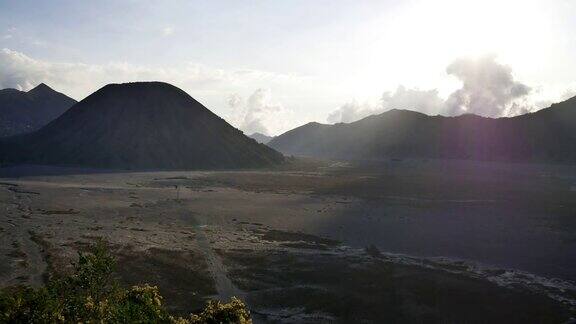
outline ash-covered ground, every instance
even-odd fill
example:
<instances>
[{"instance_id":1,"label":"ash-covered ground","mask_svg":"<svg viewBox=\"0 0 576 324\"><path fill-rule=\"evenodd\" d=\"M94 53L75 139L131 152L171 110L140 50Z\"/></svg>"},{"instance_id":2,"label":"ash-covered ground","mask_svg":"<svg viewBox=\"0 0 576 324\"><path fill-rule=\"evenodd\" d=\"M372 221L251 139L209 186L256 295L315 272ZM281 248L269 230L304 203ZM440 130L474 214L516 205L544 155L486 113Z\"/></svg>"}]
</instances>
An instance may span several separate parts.
<instances>
[{"instance_id":1,"label":"ash-covered ground","mask_svg":"<svg viewBox=\"0 0 576 324\"><path fill-rule=\"evenodd\" d=\"M280 168L261 171L218 171L122 172L43 167L0 168L0 287L23 284L40 285L51 275L68 270L78 253L98 240L104 240L117 258L117 276L127 285L146 282L159 286L167 305L178 313L199 309L207 299L238 296L246 300L257 322L499 322L506 323L523 322L562 323L574 316L576 292L576 167L448 161L397 160L356 163L296 160Z\"/></svg>"}]
</instances>

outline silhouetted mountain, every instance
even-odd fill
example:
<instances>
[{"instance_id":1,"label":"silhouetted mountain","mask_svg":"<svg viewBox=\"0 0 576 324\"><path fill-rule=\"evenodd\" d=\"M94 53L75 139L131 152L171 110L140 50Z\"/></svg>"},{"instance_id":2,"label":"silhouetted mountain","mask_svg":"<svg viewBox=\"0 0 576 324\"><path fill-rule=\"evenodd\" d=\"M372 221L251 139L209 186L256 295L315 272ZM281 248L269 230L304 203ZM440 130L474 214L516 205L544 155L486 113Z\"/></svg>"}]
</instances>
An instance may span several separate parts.
<instances>
[{"instance_id":1,"label":"silhouetted mountain","mask_svg":"<svg viewBox=\"0 0 576 324\"><path fill-rule=\"evenodd\" d=\"M317 123L310 123L294 129L274 138L268 145L286 154L326 158L361 159L404 158L437 158L505 161L551 161L572 163L576 162L576 97L537 112L509 118L485 118L474 115L464 115L456 117L430 116L416 112L403 110L393 110L348 124L325 125Z\"/></svg>"},{"instance_id":2,"label":"silhouetted mountain","mask_svg":"<svg viewBox=\"0 0 576 324\"><path fill-rule=\"evenodd\" d=\"M47 124L62 114L69 108L77 102L73 99L65 95L54 90L44 84L40 84L32 90L25 92L14 89L6 89L0 90L0 137L22 134L34 131Z\"/></svg>"},{"instance_id":3,"label":"silhouetted mountain","mask_svg":"<svg viewBox=\"0 0 576 324\"><path fill-rule=\"evenodd\" d=\"M7 162L61 165L76 165L107 168L138 169L248 168L271 165L282 162L284 158L281 154L262 144L258 144L214 114L183 91L169 84L158 82L139 82L107 85L75 105L60 117L36 132L3 141L3 148L8 154Z\"/></svg>"},{"instance_id":4,"label":"silhouetted mountain","mask_svg":"<svg viewBox=\"0 0 576 324\"><path fill-rule=\"evenodd\" d=\"M273 137L272 136L268 136L261 133L256 132L247 136L254 139L258 142L263 144L267 144L269 141L273 139Z\"/></svg>"}]
</instances>

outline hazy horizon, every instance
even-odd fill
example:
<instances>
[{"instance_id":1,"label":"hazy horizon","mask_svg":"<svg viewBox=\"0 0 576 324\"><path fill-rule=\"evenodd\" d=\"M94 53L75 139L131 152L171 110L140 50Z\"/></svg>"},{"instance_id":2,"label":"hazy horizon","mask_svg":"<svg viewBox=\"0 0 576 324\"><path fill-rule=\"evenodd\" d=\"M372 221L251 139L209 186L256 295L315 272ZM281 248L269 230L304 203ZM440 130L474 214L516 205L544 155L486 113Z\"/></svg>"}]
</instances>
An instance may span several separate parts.
<instances>
[{"instance_id":1,"label":"hazy horizon","mask_svg":"<svg viewBox=\"0 0 576 324\"><path fill-rule=\"evenodd\" d=\"M210 109L248 134L255 132L275 135L311 121L326 123L349 122L393 108L414 110L429 114L455 115L469 113L492 117L511 116L543 108L576 94L576 85L572 80L576 67L576 40L572 35L576 22L571 18L576 11L576 3L568 1L393 1L295 2L281 4L262 2L246 3L202 1L197 2L107 1L92 4L58 1L49 4L26 1L4 1L0 7L0 87L27 90L43 82L78 101L108 83L157 80L171 83L183 89Z\"/></svg>"}]
</instances>

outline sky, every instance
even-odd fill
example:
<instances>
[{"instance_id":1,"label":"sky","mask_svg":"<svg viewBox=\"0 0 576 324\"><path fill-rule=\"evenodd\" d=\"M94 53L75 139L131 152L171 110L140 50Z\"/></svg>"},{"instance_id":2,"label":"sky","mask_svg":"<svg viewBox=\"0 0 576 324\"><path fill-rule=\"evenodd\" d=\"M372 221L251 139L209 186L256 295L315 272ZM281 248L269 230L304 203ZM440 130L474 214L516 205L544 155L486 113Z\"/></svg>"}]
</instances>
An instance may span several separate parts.
<instances>
[{"instance_id":1,"label":"sky","mask_svg":"<svg viewBox=\"0 0 576 324\"><path fill-rule=\"evenodd\" d=\"M78 100L109 83L158 80L171 83L183 89L211 110L248 134L255 132L276 135L311 121L327 123L349 122L394 108L415 110L432 115L455 115L470 113L491 117L512 116L537 110L576 94L576 1L570 0L459 0L299 1L221 1L151 0L55 1L0 0L0 88L15 88L26 91L42 82Z\"/></svg>"}]
</instances>

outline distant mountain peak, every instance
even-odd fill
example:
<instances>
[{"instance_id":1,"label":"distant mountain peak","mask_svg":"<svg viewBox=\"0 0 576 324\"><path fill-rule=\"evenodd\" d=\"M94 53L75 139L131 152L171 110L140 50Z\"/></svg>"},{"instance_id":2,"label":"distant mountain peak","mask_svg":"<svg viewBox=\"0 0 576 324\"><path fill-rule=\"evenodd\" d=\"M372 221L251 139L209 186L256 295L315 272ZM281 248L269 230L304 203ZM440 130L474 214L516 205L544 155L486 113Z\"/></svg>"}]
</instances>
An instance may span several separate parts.
<instances>
[{"instance_id":1,"label":"distant mountain peak","mask_svg":"<svg viewBox=\"0 0 576 324\"><path fill-rule=\"evenodd\" d=\"M41 83L29 91L27 92L31 94L38 93L54 92L56 91L44 83Z\"/></svg>"},{"instance_id":2,"label":"distant mountain peak","mask_svg":"<svg viewBox=\"0 0 576 324\"><path fill-rule=\"evenodd\" d=\"M49 86L44 83L41 83L37 85L34 89L52 89Z\"/></svg>"},{"instance_id":3,"label":"distant mountain peak","mask_svg":"<svg viewBox=\"0 0 576 324\"><path fill-rule=\"evenodd\" d=\"M318 122L312 121L314 122L309 122L301 126L297 127L298 128L319 128L325 126L327 126L327 124L323 124Z\"/></svg>"},{"instance_id":4,"label":"distant mountain peak","mask_svg":"<svg viewBox=\"0 0 576 324\"><path fill-rule=\"evenodd\" d=\"M272 141L273 136L266 135L262 133L258 132L256 132L249 135L247 136L251 138L252 138L258 142L263 144L267 144L271 139Z\"/></svg>"},{"instance_id":5,"label":"distant mountain peak","mask_svg":"<svg viewBox=\"0 0 576 324\"><path fill-rule=\"evenodd\" d=\"M54 90L45 84L42 83L27 92L14 89L6 89L0 90L0 137L10 136L27 133L36 130L45 125L59 116L77 102L63 94Z\"/></svg>"}]
</instances>

